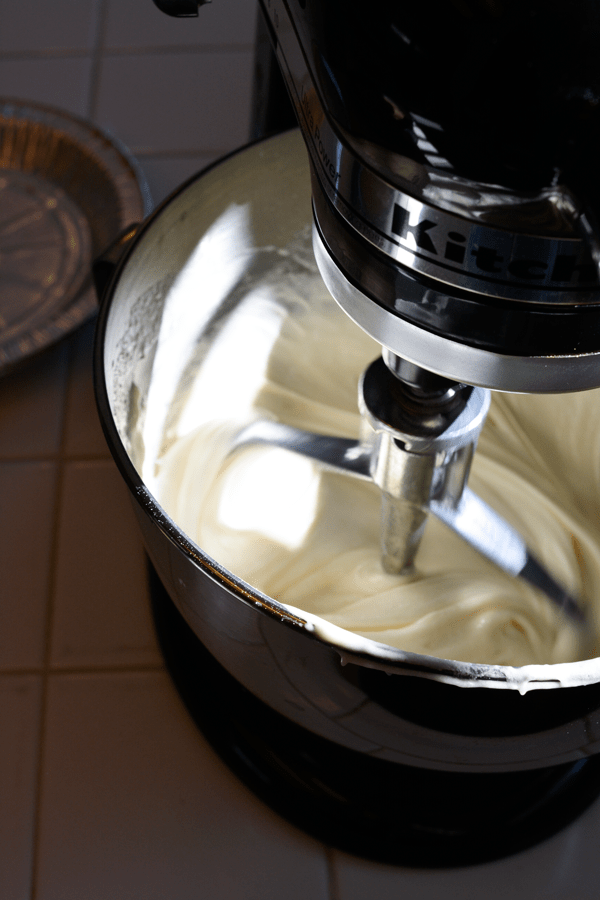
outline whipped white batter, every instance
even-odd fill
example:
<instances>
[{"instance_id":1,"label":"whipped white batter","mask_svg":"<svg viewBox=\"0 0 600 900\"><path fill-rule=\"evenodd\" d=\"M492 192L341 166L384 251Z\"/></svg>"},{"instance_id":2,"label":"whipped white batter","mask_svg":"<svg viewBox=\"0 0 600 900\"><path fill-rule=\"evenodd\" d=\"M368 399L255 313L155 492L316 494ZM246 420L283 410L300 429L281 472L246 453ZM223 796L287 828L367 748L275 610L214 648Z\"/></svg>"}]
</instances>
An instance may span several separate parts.
<instances>
[{"instance_id":1,"label":"whipped white batter","mask_svg":"<svg viewBox=\"0 0 600 900\"><path fill-rule=\"evenodd\" d=\"M235 315L224 321L182 383L176 414L171 415L158 458L144 460L144 479L174 521L214 559L269 596L322 617L339 626L394 647L449 659L505 665L564 662L579 658L577 631L546 598L525 584L502 573L431 516L411 577L390 575L382 570L379 557L379 489L345 476L321 471L318 465L280 448L254 447L227 456L233 434L254 418L269 417L307 430L356 438L360 431L356 392L360 374L381 349L335 306L306 253L267 251L260 279L251 283ZM536 554L574 594L600 599L600 391L556 396L494 395L469 480L470 487L518 528Z\"/></svg>"}]
</instances>

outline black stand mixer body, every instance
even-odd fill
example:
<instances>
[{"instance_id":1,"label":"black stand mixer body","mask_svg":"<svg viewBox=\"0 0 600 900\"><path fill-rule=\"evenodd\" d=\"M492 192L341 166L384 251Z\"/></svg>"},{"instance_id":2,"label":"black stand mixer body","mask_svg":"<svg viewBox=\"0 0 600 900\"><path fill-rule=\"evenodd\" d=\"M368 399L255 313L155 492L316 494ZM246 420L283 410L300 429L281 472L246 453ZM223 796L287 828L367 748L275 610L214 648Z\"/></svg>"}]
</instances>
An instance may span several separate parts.
<instances>
[{"instance_id":1,"label":"black stand mixer body","mask_svg":"<svg viewBox=\"0 0 600 900\"><path fill-rule=\"evenodd\" d=\"M414 4L375 0L366 7L354 0L260 0L307 147L311 170L316 256L325 283L345 311L396 357L455 381L503 390L557 392L600 386L600 291L597 274L595 220L600 201L598 172L600 73L595 37L600 36L600 4L467 0ZM599 790L600 678L592 660L580 679L553 690L505 691L503 670L408 654L378 645L370 652L346 650L206 557L161 510L131 463L115 411L126 407L127 389L109 373L121 347L123 322L134 320L135 297L153 292L152 267L169 268L173 254L161 249L186 216L191 219L206 195L198 181L182 191L146 226L123 262L101 312L96 351L96 382L101 416L110 447L132 492L149 555L178 612L159 599L155 611L165 655L184 698L217 747L251 785L291 819L326 840L355 852L410 864L464 864L509 853L545 837L582 810ZM396 771L401 792L417 784L412 801L428 808L427 815L386 809L385 783ZM453 832L451 808L464 790L482 801ZM262 156L253 148L266 190L279 148L267 143ZM508 809L499 810L504 778L514 778ZM491 805L495 826L482 837L480 817ZM131 368L147 353L134 334ZM352 840L338 838L341 820L350 816ZM379 818L375 847L360 840ZM507 842L500 839L520 818L523 828ZM341 724L354 716L365 734ZM204 702L207 679L217 704ZM350 776L340 783L340 753ZM276 768L280 780L261 790ZM518 796L528 797L522 810L515 810ZM221 737L236 732L228 749ZM289 797L289 810L276 797Z\"/></svg>"}]
</instances>

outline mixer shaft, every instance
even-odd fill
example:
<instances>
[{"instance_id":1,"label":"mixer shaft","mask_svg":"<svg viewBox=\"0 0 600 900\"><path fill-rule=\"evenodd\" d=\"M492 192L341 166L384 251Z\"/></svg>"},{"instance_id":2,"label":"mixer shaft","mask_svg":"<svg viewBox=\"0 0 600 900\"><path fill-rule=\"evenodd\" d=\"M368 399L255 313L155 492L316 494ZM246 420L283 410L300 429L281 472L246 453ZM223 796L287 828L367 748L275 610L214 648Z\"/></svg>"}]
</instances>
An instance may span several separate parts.
<instances>
[{"instance_id":1,"label":"mixer shaft","mask_svg":"<svg viewBox=\"0 0 600 900\"><path fill-rule=\"evenodd\" d=\"M388 354L371 364L362 377L359 390L359 406L365 423L371 434L370 476L382 493L381 556L383 568L390 573L400 574L410 571L423 534L430 505L434 496L441 502L453 506L459 502L467 479L473 451L489 405L489 392L451 383Z\"/></svg>"},{"instance_id":2,"label":"mixer shaft","mask_svg":"<svg viewBox=\"0 0 600 900\"><path fill-rule=\"evenodd\" d=\"M392 574L400 574L409 572L413 567L415 557L421 542L427 520L427 510L420 506L405 500L398 500L385 493L382 496L381 548L381 557L382 565L385 571Z\"/></svg>"}]
</instances>

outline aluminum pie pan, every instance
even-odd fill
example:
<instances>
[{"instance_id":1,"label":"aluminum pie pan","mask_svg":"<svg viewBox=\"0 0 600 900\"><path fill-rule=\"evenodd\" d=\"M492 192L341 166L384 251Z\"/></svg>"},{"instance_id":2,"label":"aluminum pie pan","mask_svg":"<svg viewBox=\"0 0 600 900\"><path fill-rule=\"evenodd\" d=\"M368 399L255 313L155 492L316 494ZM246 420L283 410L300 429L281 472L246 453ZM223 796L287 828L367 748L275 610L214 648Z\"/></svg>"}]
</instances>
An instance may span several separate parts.
<instances>
[{"instance_id":1,"label":"aluminum pie pan","mask_svg":"<svg viewBox=\"0 0 600 900\"><path fill-rule=\"evenodd\" d=\"M152 206L145 179L135 159L117 140L89 122L58 109L9 98L0 98L0 375L7 372L76 329L96 311L97 305L91 277L91 263L123 230L147 216Z\"/></svg>"}]
</instances>

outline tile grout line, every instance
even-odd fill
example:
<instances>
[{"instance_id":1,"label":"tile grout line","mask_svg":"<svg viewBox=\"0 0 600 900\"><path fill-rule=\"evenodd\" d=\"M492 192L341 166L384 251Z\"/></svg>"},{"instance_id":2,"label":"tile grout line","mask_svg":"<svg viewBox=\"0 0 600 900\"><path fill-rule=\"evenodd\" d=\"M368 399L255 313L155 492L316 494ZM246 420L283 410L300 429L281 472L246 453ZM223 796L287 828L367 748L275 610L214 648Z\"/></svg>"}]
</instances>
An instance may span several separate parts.
<instances>
[{"instance_id":1,"label":"tile grout line","mask_svg":"<svg viewBox=\"0 0 600 900\"><path fill-rule=\"evenodd\" d=\"M337 875L337 869L335 863L335 850L325 844L325 852L327 871L328 900L341 900L341 895L339 883Z\"/></svg>"},{"instance_id":2,"label":"tile grout line","mask_svg":"<svg viewBox=\"0 0 600 900\"><path fill-rule=\"evenodd\" d=\"M105 50L106 58L117 58L125 56L183 55L196 55L200 53L210 54L237 53L254 53L254 45L250 43L212 44L200 44L168 45L151 45L140 47L116 47Z\"/></svg>"},{"instance_id":3,"label":"tile grout line","mask_svg":"<svg viewBox=\"0 0 600 900\"><path fill-rule=\"evenodd\" d=\"M0 465L31 464L58 464L61 460L61 455L58 451L57 453L50 453L26 455L8 454L4 455L0 455ZM77 453L68 455L68 461L75 463L93 463L104 462L108 463L112 462L112 458L107 450L106 456L99 453Z\"/></svg>"},{"instance_id":4,"label":"tile grout line","mask_svg":"<svg viewBox=\"0 0 600 900\"><path fill-rule=\"evenodd\" d=\"M253 44L240 42L228 44L217 43L176 45L166 44L160 44L136 47L137 46L107 48L103 48L101 52L103 59L125 57L169 55L195 55L199 53L213 54L253 52L254 48ZM71 48L48 50L0 51L0 62L20 62L61 59L87 59L95 53L95 41L91 51L85 48Z\"/></svg>"},{"instance_id":5,"label":"tile grout line","mask_svg":"<svg viewBox=\"0 0 600 900\"><path fill-rule=\"evenodd\" d=\"M90 76L88 94L87 117L94 122L97 112L100 80L102 71L106 26L108 7L108 0L97 0L97 11L92 52Z\"/></svg>"},{"instance_id":6,"label":"tile grout line","mask_svg":"<svg viewBox=\"0 0 600 900\"><path fill-rule=\"evenodd\" d=\"M115 675L161 672L165 671L165 665L161 662L148 662L144 663L110 664L73 665L64 665L53 667L31 667L0 669L0 679L17 679L23 677L32 677L57 676L62 677L67 676L82 677L80 676Z\"/></svg>"},{"instance_id":7,"label":"tile grout line","mask_svg":"<svg viewBox=\"0 0 600 900\"><path fill-rule=\"evenodd\" d=\"M192 158L196 156L204 157L208 159L210 163L216 162L222 158L242 148L243 144L232 148L231 146L218 148L210 147L202 147L181 149L179 148L154 150L149 146L130 144L128 149L138 160L145 159L149 161L156 159L164 159L168 160L172 158L181 159Z\"/></svg>"},{"instance_id":8,"label":"tile grout line","mask_svg":"<svg viewBox=\"0 0 600 900\"><path fill-rule=\"evenodd\" d=\"M75 356L74 340L72 336L68 343L66 373L63 388L62 420L61 424L59 450L55 460L56 476L52 523L52 537L47 589L47 604L45 620L45 638L41 674L40 707L38 729L38 753L34 800L34 819L32 839L31 874L31 900L35 900L38 893L38 877L41 806L43 783L47 709L49 685L52 631L59 545L59 527L66 460L66 443L67 433L69 384Z\"/></svg>"},{"instance_id":9,"label":"tile grout line","mask_svg":"<svg viewBox=\"0 0 600 900\"><path fill-rule=\"evenodd\" d=\"M187 148L185 149L175 149L168 151L155 149L155 150L150 149L139 152L139 156L149 160L159 160L163 159L168 160L175 158L180 159L186 159L201 156L211 157L215 156L215 162L219 158L216 155L222 156L231 152L231 148L220 148L207 150L204 148Z\"/></svg>"}]
</instances>

